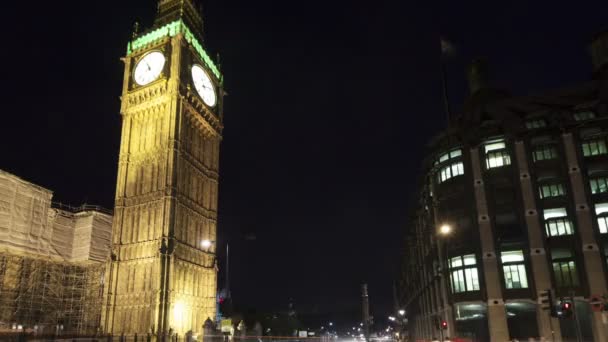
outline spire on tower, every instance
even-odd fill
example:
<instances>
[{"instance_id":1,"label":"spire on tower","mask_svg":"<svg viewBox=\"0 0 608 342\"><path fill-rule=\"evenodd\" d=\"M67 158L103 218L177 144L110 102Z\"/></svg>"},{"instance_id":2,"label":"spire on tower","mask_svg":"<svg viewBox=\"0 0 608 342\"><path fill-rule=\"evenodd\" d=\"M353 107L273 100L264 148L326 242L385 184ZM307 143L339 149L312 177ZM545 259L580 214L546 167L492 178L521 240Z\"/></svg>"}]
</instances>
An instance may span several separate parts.
<instances>
[{"instance_id":1,"label":"spire on tower","mask_svg":"<svg viewBox=\"0 0 608 342\"><path fill-rule=\"evenodd\" d=\"M158 12L154 24L155 27L160 27L172 22L179 20L183 21L193 33L197 35L199 39L203 40L203 25L202 10L197 5L197 0L158 0Z\"/></svg>"}]
</instances>

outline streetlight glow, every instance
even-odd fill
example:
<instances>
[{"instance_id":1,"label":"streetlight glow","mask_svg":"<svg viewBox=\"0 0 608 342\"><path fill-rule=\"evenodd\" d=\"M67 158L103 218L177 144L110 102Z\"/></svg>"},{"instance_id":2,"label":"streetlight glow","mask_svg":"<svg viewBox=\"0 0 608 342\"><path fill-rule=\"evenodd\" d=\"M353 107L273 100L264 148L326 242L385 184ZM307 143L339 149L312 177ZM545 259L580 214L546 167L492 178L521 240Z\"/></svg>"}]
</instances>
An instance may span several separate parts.
<instances>
[{"instance_id":1,"label":"streetlight glow","mask_svg":"<svg viewBox=\"0 0 608 342\"><path fill-rule=\"evenodd\" d=\"M402 309L398 311L398 312L400 316L404 316L406 312L404 312L406 311Z\"/></svg>"},{"instance_id":2,"label":"streetlight glow","mask_svg":"<svg viewBox=\"0 0 608 342\"><path fill-rule=\"evenodd\" d=\"M208 240L204 240L201 242L201 246L205 249L209 249L212 245L213 244L212 241Z\"/></svg>"},{"instance_id":3,"label":"streetlight glow","mask_svg":"<svg viewBox=\"0 0 608 342\"><path fill-rule=\"evenodd\" d=\"M452 227L450 225L446 224L445 224L440 227L440 234L445 235L447 235L451 233L452 231Z\"/></svg>"}]
</instances>

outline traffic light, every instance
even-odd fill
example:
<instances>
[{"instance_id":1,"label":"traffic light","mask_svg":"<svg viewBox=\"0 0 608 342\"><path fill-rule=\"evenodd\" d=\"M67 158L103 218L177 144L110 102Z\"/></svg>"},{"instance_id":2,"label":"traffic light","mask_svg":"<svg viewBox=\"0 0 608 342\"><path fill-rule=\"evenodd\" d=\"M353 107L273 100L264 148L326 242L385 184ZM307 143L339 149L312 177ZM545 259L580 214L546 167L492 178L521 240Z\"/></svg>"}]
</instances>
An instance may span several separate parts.
<instances>
[{"instance_id":1,"label":"traffic light","mask_svg":"<svg viewBox=\"0 0 608 342\"><path fill-rule=\"evenodd\" d=\"M231 298L225 298L220 296L218 299L219 309L220 312L222 316L227 318L231 317L233 312L232 307L232 302Z\"/></svg>"},{"instance_id":2,"label":"traffic light","mask_svg":"<svg viewBox=\"0 0 608 342\"><path fill-rule=\"evenodd\" d=\"M573 306L571 301L565 300L562 299L561 308L561 316L564 318L568 318L572 316L573 314Z\"/></svg>"},{"instance_id":3,"label":"traffic light","mask_svg":"<svg viewBox=\"0 0 608 342\"><path fill-rule=\"evenodd\" d=\"M448 326L448 325L447 321L443 320L442 322L441 320L441 329L446 330L447 330Z\"/></svg>"},{"instance_id":4,"label":"traffic light","mask_svg":"<svg viewBox=\"0 0 608 342\"><path fill-rule=\"evenodd\" d=\"M553 297L553 291L550 289L548 289L542 292L541 292L540 296L541 306L544 311L550 311L551 318L552 317L558 317L558 316Z\"/></svg>"}]
</instances>

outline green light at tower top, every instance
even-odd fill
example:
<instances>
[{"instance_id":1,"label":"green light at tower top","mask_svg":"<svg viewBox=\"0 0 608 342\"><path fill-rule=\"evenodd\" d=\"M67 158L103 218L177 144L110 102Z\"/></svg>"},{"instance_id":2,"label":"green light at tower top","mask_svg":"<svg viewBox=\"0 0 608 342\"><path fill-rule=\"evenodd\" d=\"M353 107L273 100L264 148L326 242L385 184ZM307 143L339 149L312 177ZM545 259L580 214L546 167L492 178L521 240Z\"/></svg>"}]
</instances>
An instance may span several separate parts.
<instances>
[{"instance_id":1,"label":"green light at tower top","mask_svg":"<svg viewBox=\"0 0 608 342\"><path fill-rule=\"evenodd\" d=\"M222 81L222 76L219 69L205 50L202 45L192 32L181 19L180 19L163 26L139 37L128 43L127 54L130 54L136 51L147 47L165 37L173 37L180 33L182 33L187 42L191 44L200 57L212 73L216 76L218 80Z\"/></svg>"}]
</instances>

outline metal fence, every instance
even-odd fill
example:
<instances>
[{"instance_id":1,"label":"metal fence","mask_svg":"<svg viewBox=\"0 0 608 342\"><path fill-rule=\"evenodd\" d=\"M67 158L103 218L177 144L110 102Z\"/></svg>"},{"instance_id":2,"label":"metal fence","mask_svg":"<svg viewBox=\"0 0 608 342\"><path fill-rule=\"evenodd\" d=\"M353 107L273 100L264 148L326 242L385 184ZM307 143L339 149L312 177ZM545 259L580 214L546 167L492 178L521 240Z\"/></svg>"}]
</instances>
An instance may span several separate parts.
<instances>
[{"instance_id":1,"label":"metal fence","mask_svg":"<svg viewBox=\"0 0 608 342\"><path fill-rule=\"evenodd\" d=\"M218 334L218 335L199 336L198 339L195 335L187 334L183 335L177 334L158 336L153 334L133 335L94 335L90 336L62 334L64 335L39 335L23 332L8 333L0 333L0 341L13 342L75 342L329 342L329 338L303 338L289 337L267 336L230 336Z\"/></svg>"}]
</instances>

